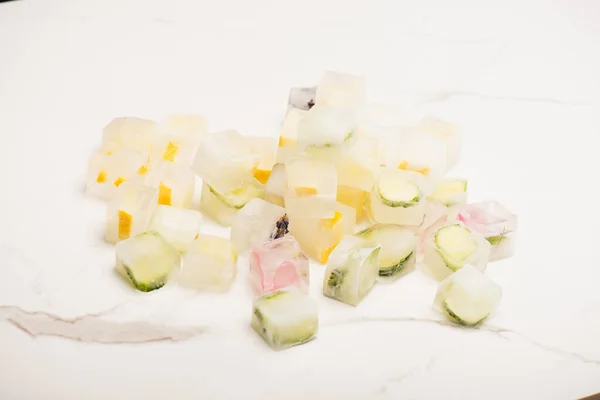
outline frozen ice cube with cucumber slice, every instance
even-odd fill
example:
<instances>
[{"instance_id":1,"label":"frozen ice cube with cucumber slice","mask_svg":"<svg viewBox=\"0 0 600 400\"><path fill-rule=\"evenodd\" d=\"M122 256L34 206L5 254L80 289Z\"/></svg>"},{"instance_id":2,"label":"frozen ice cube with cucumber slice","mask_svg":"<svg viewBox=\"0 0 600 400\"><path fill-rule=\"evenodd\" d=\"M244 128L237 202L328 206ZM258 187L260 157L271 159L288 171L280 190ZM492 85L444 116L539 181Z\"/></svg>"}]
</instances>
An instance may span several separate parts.
<instances>
[{"instance_id":1,"label":"frozen ice cube with cucumber slice","mask_svg":"<svg viewBox=\"0 0 600 400\"><path fill-rule=\"evenodd\" d=\"M392 278L397 278L414 267L416 260L416 236L414 232L398 225L388 224L376 224L354 234L355 236L363 240L369 245L381 245L381 249L379 253L379 277L387 279Z\"/></svg>"},{"instance_id":2,"label":"frozen ice cube with cucumber slice","mask_svg":"<svg viewBox=\"0 0 600 400\"><path fill-rule=\"evenodd\" d=\"M453 273L461 269L464 264L471 264L484 272L489 258L490 250L490 244L484 237L469 228L460 222L451 222L442 225L426 233L430 236L425 238L424 249L424 267L432 276L439 280L444 279Z\"/></svg>"},{"instance_id":3,"label":"frozen ice cube with cucumber slice","mask_svg":"<svg viewBox=\"0 0 600 400\"><path fill-rule=\"evenodd\" d=\"M502 294L500 286L493 282L479 270L475 267L471 265L465 265L458 271L440 283L434 302L434 309L442 314L448 319L454 323L468 327L474 327L484 322L497 308Z\"/></svg>"},{"instance_id":4,"label":"frozen ice cube with cucumber slice","mask_svg":"<svg viewBox=\"0 0 600 400\"><path fill-rule=\"evenodd\" d=\"M467 201L467 181L460 179L445 179L440 182L437 185L431 193L426 197L430 200L439 202L449 207L461 204L465 204Z\"/></svg>"},{"instance_id":5,"label":"frozen ice cube with cucumber slice","mask_svg":"<svg viewBox=\"0 0 600 400\"><path fill-rule=\"evenodd\" d=\"M251 322L251 326L273 349L280 350L307 342L314 338L318 329L318 312L316 302L305 293L292 289L274 291L257 298L254 302Z\"/></svg>"},{"instance_id":6,"label":"frozen ice cube with cucumber slice","mask_svg":"<svg viewBox=\"0 0 600 400\"><path fill-rule=\"evenodd\" d=\"M159 233L150 231L143 233L117 243L116 248L116 268L118 272L129 280L137 290L148 292L161 288L167 281L171 272L180 267L180 253L165 240Z\"/></svg>"}]
</instances>

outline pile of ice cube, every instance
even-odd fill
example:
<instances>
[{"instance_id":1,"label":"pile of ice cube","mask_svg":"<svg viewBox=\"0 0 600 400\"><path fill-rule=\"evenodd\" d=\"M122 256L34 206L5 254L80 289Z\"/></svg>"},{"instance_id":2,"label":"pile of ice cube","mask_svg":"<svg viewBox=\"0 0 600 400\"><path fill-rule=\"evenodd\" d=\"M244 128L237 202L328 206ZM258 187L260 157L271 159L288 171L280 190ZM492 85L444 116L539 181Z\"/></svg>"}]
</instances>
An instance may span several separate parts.
<instances>
[{"instance_id":1,"label":"pile of ice cube","mask_svg":"<svg viewBox=\"0 0 600 400\"><path fill-rule=\"evenodd\" d=\"M467 204L467 180L444 176L459 158L461 139L456 125L428 116L413 125L398 117L403 110L366 101L366 79L346 73L327 72L317 87L291 88L286 115L278 139L246 136L232 129L208 134L206 119L197 115L175 115L160 123L132 117L116 118L105 127L101 146L91 157L88 169L87 192L109 200L105 239L116 244L116 269L140 291L157 290L171 280L194 289L227 292L235 278L239 254L249 253L249 282L256 294L251 325L273 348L285 348L314 339L318 326L317 305L309 296L309 258L326 265L322 294L356 307L369 293L377 282L392 282L415 269L417 262L440 284L433 306L451 321L468 327L480 324L496 309L502 293L499 287L483 274L488 262L509 257L513 252L518 218L495 201ZM202 233L203 215L224 226L231 226L230 239ZM193 203L197 177L202 180L199 207Z\"/></svg>"}]
</instances>

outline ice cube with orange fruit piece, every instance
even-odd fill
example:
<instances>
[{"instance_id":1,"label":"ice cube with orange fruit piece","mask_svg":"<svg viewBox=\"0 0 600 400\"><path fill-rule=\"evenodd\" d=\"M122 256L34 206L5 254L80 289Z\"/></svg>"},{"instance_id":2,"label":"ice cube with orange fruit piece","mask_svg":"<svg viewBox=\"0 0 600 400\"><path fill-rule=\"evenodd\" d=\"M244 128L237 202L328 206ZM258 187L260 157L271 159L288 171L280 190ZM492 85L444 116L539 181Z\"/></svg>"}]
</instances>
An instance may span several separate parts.
<instances>
[{"instance_id":1,"label":"ice cube with orange fruit piece","mask_svg":"<svg viewBox=\"0 0 600 400\"><path fill-rule=\"evenodd\" d=\"M286 187L284 199L286 208L290 214L293 214L298 217L311 218L333 218L336 204L337 180L337 173L333 164L328 162L309 158L295 158L286 162Z\"/></svg>"},{"instance_id":2,"label":"ice cube with orange fruit piece","mask_svg":"<svg viewBox=\"0 0 600 400\"><path fill-rule=\"evenodd\" d=\"M123 182L119 187L114 197L110 202L108 206L106 225L105 240L113 244L137 235L146 231L157 206L158 189L149 187L136 182Z\"/></svg>"},{"instance_id":3,"label":"ice cube with orange fruit piece","mask_svg":"<svg viewBox=\"0 0 600 400\"><path fill-rule=\"evenodd\" d=\"M248 139L254 152L259 155L259 161L256 169L254 173L254 178L262 184L266 184L270 176L272 169L275 164L277 151L277 140L271 137L253 136L247 136Z\"/></svg>"},{"instance_id":4,"label":"ice cube with orange fruit piece","mask_svg":"<svg viewBox=\"0 0 600 400\"><path fill-rule=\"evenodd\" d=\"M296 108L292 108L288 110L280 131L276 160L279 163L283 163L295 155L298 151L297 141L298 137L298 129L301 121L306 116L308 111Z\"/></svg>"},{"instance_id":5,"label":"ice cube with orange fruit piece","mask_svg":"<svg viewBox=\"0 0 600 400\"><path fill-rule=\"evenodd\" d=\"M158 189L158 204L182 208L190 208L194 194L195 184L195 177L189 166L181 164L172 163L167 161L161 161L154 166L145 179L145 185Z\"/></svg>"},{"instance_id":6,"label":"ice cube with orange fruit piece","mask_svg":"<svg viewBox=\"0 0 600 400\"><path fill-rule=\"evenodd\" d=\"M207 119L201 116L197 115L176 114L169 117L163 122L157 126L155 139L152 147L151 158L151 162L168 161L187 165L191 165L196 151L207 131Z\"/></svg>"}]
</instances>

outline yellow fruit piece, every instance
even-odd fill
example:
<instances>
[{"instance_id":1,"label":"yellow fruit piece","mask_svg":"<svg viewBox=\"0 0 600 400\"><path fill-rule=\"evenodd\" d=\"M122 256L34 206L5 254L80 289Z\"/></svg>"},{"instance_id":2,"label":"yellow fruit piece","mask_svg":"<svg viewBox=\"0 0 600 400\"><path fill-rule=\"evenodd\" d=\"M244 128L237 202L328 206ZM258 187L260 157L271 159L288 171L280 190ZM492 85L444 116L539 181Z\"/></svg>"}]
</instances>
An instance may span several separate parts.
<instances>
[{"instance_id":1,"label":"yellow fruit piece","mask_svg":"<svg viewBox=\"0 0 600 400\"><path fill-rule=\"evenodd\" d=\"M280 147L296 146L296 141L293 139L287 139L283 137L280 136L279 138L278 145Z\"/></svg>"},{"instance_id":2,"label":"yellow fruit piece","mask_svg":"<svg viewBox=\"0 0 600 400\"><path fill-rule=\"evenodd\" d=\"M170 206L171 204L171 197L172 189L165 185L161 182L159 185L158 202L159 203L157 204Z\"/></svg>"},{"instance_id":3,"label":"yellow fruit piece","mask_svg":"<svg viewBox=\"0 0 600 400\"><path fill-rule=\"evenodd\" d=\"M112 155L114 153L111 151L109 151L105 154L108 156Z\"/></svg>"},{"instance_id":4,"label":"yellow fruit piece","mask_svg":"<svg viewBox=\"0 0 600 400\"><path fill-rule=\"evenodd\" d=\"M311 187L306 187L300 186L295 188L296 195L299 197L307 197L312 196L317 194L318 192L317 188Z\"/></svg>"},{"instance_id":5,"label":"yellow fruit piece","mask_svg":"<svg viewBox=\"0 0 600 400\"><path fill-rule=\"evenodd\" d=\"M398 168L399 169L407 171L411 171L419 173L425 176L426 176L430 173L430 168L428 167L420 168L422 169L408 167L409 166L407 161L403 161L399 163Z\"/></svg>"},{"instance_id":6,"label":"yellow fruit piece","mask_svg":"<svg viewBox=\"0 0 600 400\"><path fill-rule=\"evenodd\" d=\"M132 219L132 215L122 210L119 210L118 215L118 236L120 240L124 240L129 238L131 230Z\"/></svg>"},{"instance_id":7,"label":"yellow fruit piece","mask_svg":"<svg viewBox=\"0 0 600 400\"><path fill-rule=\"evenodd\" d=\"M140 167L137 172L138 174L143 175L147 173L149 169L148 168L148 167L144 165Z\"/></svg>"},{"instance_id":8,"label":"yellow fruit piece","mask_svg":"<svg viewBox=\"0 0 600 400\"><path fill-rule=\"evenodd\" d=\"M331 253L335 248L337 246L337 242L336 244L326 249L322 250L319 256L319 262L323 264L327 263L329 257Z\"/></svg>"},{"instance_id":9,"label":"yellow fruit piece","mask_svg":"<svg viewBox=\"0 0 600 400\"><path fill-rule=\"evenodd\" d=\"M359 220L361 219L363 215L366 198L367 193L360 189L347 186L340 185L337 189L337 201L347 206L352 207L356 210L356 219Z\"/></svg>"},{"instance_id":10,"label":"yellow fruit piece","mask_svg":"<svg viewBox=\"0 0 600 400\"><path fill-rule=\"evenodd\" d=\"M178 146L172 142L169 142L169 143L163 155L164 160L172 162L174 161L174 158L178 150Z\"/></svg>"},{"instance_id":11,"label":"yellow fruit piece","mask_svg":"<svg viewBox=\"0 0 600 400\"><path fill-rule=\"evenodd\" d=\"M324 219L320 221L322 227L328 229L333 229L338 222L342 219L342 213L335 211L335 213L333 217L328 219Z\"/></svg>"},{"instance_id":12,"label":"yellow fruit piece","mask_svg":"<svg viewBox=\"0 0 600 400\"><path fill-rule=\"evenodd\" d=\"M126 181L126 179L122 177L119 177L113 182L116 187L119 187L122 183Z\"/></svg>"},{"instance_id":13,"label":"yellow fruit piece","mask_svg":"<svg viewBox=\"0 0 600 400\"><path fill-rule=\"evenodd\" d=\"M271 170L257 169L254 173L254 178L260 182L260 183L265 184L269 178L271 173Z\"/></svg>"},{"instance_id":14,"label":"yellow fruit piece","mask_svg":"<svg viewBox=\"0 0 600 400\"><path fill-rule=\"evenodd\" d=\"M97 177L96 182L98 183L102 183L106 181L107 177L107 173L104 171L100 171Z\"/></svg>"}]
</instances>

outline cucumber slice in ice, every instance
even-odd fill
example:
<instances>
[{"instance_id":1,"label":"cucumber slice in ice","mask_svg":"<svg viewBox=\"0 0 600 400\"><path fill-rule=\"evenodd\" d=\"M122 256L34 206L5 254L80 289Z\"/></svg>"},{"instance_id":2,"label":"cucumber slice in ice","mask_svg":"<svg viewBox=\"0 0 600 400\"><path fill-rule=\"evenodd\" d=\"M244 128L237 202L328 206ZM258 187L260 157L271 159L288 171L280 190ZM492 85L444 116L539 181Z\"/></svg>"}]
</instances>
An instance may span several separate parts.
<instances>
[{"instance_id":1,"label":"cucumber slice in ice","mask_svg":"<svg viewBox=\"0 0 600 400\"><path fill-rule=\"evenodd\" d=\"M476 252L478 248L476 240L472 236L470 230L463 226L457 224L445 226L438 230L435 236L435 241L439 254L448 268L453 271L460 269L467 259Z\"/></svg>"},{"instance_id":2,"label":"cucumber slice in ice","mask_svg":"<svg viewBox=\"0 0 600 400\"><path fill-rule=\"evenodd\" d=\"M471 327L479 324L485 320L491 313L491 306L486 302L481 302L473 301L465 296L457 294L457 295L447 297L443 304L443 310L447 317L452 321L458 324Z\"/></svg>"},{"instance_id":3,"label":"cucumber slice in ice","mask_svg":"<svg viewBox=\"0 0 600 400\"><path fill-rule=\"evenodd\" d=\"M379 272L379 276L384 277L389 277L394 276L401 272L403 270L409 259L412 255L413 253L411 252L403 259L397 262L397 263L387 267L382 267L380 266Z\"/></svg>"},{"instance_id":4,"label":"cucumber slice in ice","mask_svg":"<svg viewBox=\"0 0 600 400\"><path fill-rule=\"evenodd\" d=\"M414 232L398 225L388 224L377 224L358 232L354 235L364 240L370 245L382 245L379 255L379 276L386 277L394 276L401 272L408 263L416 248L416 240Z\"/></svg>"},{"instance_id":5,"label":"cucumber slice in ice","mask_svg":"<svg viewBox=\"0 0 600 400\"><path fill-rule=\"evenodd\" d=\"M257 197L259 193L258 189L253 185L248 185L236 190L226 194L221 193L216 190L212 186L208 185L210 192L215 195L218 199L229 207L237 209L241 209L253 198Z\"/></svg>"},{"instance_id":6,"label":"cucumber slice in ice","mask_svg":"<svg viewBox=\"0 0 600 400\"><path fill-rule=\"evenodd\" d=\"M390 207L400 207L407 208L415 206L419 203L421 196L421 192L418 186L411 182L397 179L397 177L392 174L382 174L378 182L377 188L379 196L383 204Z\"/></svg>"},{"instance_id":7,"label":"cucumber slice in ice","mask_svg":"<svg viewBox=\"0 0 600 400\"><path fill-rule=\"evenodd\" d=\"M438 184L431 194L427 198L434 201L438 201L447 206L454 205L457 194L467 192L467 181L463 180L446 180Z\"/></svg>"},{"instance_id":8,"label":"cucumber slice in ice","mask_svg":"<svg viewBox=\"0 0 600 400\"><path fill-rule=\"evenodd\" d=\"M489 245L498 245L502 242L506 240L507 240L506 233L503 233L503 234L487 237L486 236L486 240L491 244Z\"/></svg>"}]
</instances>

